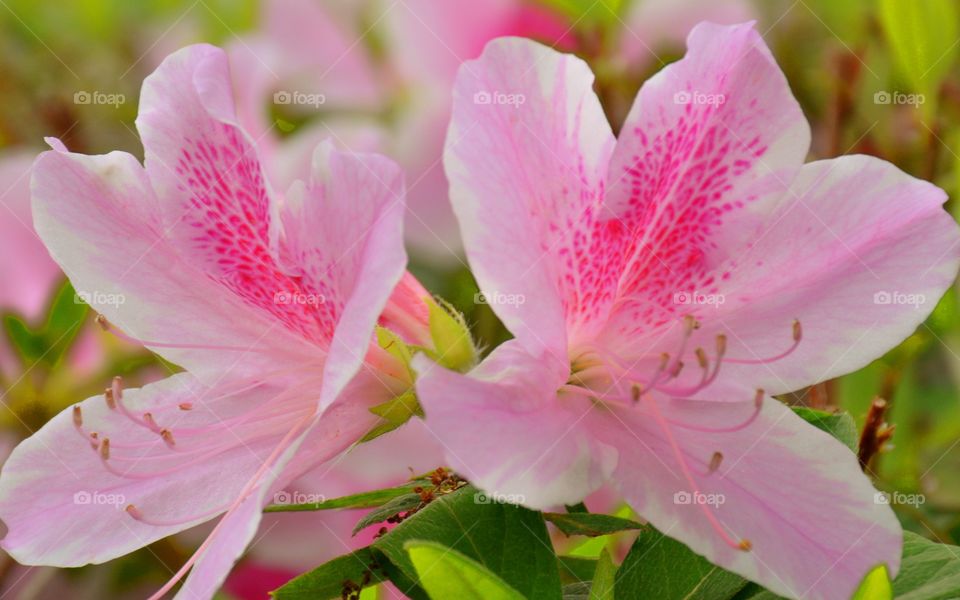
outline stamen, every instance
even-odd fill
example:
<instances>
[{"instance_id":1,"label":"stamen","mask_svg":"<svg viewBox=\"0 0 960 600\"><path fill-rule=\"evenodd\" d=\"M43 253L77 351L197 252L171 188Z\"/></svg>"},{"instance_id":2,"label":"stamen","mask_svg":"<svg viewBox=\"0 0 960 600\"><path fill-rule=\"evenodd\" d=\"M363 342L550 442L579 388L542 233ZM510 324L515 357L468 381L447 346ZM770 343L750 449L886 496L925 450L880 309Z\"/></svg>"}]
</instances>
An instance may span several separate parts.
<instances>
[{"instance_id":1,"label":"stamen","mask_svg":"<svg viewBox=\"0 0 960 600\"><path fill-rule=\"evenodd\" d=\"M74 405L72 414L74 426L78 429L81 429L83 425L82 411L80 405Z\"/></svg>"},{"instance_id":2,"label":"stamen","mask_svg":"<svg viewBox=\"0 0 960 600\"><path fill-rule=\"evenodd\" d=\"M641 398L642 392L642 387L638 384L633 384L631 388L631 399L634 404L637 404Z\"/></svg>"},{"instance_id":3,"label":"stamen","mask_svg":"<svg viewBox=\"0 0 960 600\"><path fill-rule=\"evenodd\" d=\"M110 458L110 438L104 438L99 445L99 454L102 460L105 462Z\"/></svg>"},{"instance_id":4,"label":"stamen","mask_svg":"<svg viewBox=\"0 0 960 600\"><path fill-rule=\"evenodd\" d=\"M114 410L116 409L116 401L113 392L112 388L106 388L104 392L104 396L109 409Z\"/></svg>"},{"instance_id":5,"label":"stamen","mask_svg":"<svg viewBox=\"0 0 960 600\"><path fill-rule=\"evenodd\" d=\"M756 359L745 359L727 358L726 362L737 364L766 364L780 360L793 353L797 348L801 342L802 338L802 328L799 320L794 320L792 324L792 337L793 343L787 350L777 355L768 358Z\"/></svg>"},{"instance_id":6,"label":"stamen","mask_svg":"<svg viewBox=\"0 0 960 600\"><path fill-rule=\"evenodd\" d=\"M173 527L212 517L225 511L230 505L224 505L203 513L186 518L166 520L151 519L147 517L134 504L129 504L124 509L132 518L147 525L162 527Z\"/></svg>"},{"instance_id":7,"label":"stamen","mask_svg":"<svg viewBox=\"0 0 960 600\"><path fill-rule=\"evenodd\" d=\"M247 483L227 510L224 515L201 545L173 576L170 580L147 600L161 600L186 574L203 554L233 513L238 508L254 489L265 472L272 467L277 458L285 451L293 440L310 421L313 417L313 411L293 426Z\"/></svg>"},{"instance_id":8,"label":"stamen","mask_svg":"<svg viewBox=\"0 0 960 600\"><path fill-rule=\"evenodd\" d=\"M723 454L718 451L712 455L711 460L708 467L708 473L711 474L717 471L723 459Z\"/></svg>"},{"instance_id":9,"label":"stamen","mask_svg":"<svg viewBox=\"0 0 960 600\"><path fill-rule=\"evenodd\" d=\"M168 429L164 429L160 431L160 435L164 442L172 449L175 447L175 441L172 433Z\"/></svg>"},{"instance_id":10,"label":"stamen","mask_svg":"<svg viewBox=\"0 0 960 600\"><path fill-rule=\"evenodd\" d=\"M742 430L752 424L757 418L762 410L765 393L763 389L757 389L754 401L755 408L752 414L744 421L737 425L715 428L693 425L667 419L670 424L689 430L707 433L730 433Z\"/></svg>"},{"instance_id":11,"label":"stamen","mask_svg":"<svg viewBox=\"0 0 960 600\"><path fill-rule=\"evenodd\" d=\"M686 480L692 492L698 496L702 494L690 471L685 458L671 430L667 420L662 415L655 399L650 398L650 404L654 418L660 426L666 438ZM738 541L731 538L707 504L703 503L696 504L701 510L711 526L726 544L732 548L747 551L753 546L745 538Z\"/></svg>"},{"instance_id":12,"label":"stamen","mask_svg":"<svg viewBox=\"0 0 960 600\"><path fill-rule=\"evenodd\" d=\"M188 411L193 409L193 404L188 402L183 402L185 403L180 403L178 406L179 409L184 411Z\"/></svg>"}]
</instances>

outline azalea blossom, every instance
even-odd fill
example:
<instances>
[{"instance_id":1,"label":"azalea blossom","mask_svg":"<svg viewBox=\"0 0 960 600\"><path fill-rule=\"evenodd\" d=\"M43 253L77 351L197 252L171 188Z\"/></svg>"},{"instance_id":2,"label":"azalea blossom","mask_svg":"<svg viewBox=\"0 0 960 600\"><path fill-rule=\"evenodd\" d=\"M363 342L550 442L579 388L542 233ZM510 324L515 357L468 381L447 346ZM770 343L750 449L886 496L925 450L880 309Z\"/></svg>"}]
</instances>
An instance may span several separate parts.
<instances>
[{"instance_id":1,"label":"azalea blossom","mask_svg":"<svg viewBox=\"0 0 960 600\"><path fill-rule=\"evenodd\" d=\"M94 157L71 153L57 140L35 162L32 185L35 227L54 258L78 289L90 290L101 324L121 337L141 343L186 370L143 388L126 390L117 378L103 395L88 399L61 413L15 449L0 473L0 516L9 528L1 547L21 563L69 567L106 561L218 516L225 514L197 552L155 597L163 595L192 567L179 595L191 598L212 596L256 532L263 504L301 474L344 453L381 421L368 410L410 389L409 370L373 336L378 320L402 339L422 343L427 316L423 288L406 272L402 241L404 178L399 167L381 156L340 152L327 142L316 149L309 178L294 183L282 197L269 186L252 140L236 122L226 54L215 48L199 44L173 54L144 82L137 125L146 151L144 165L122 151ZM121 293L125 302L97 305L95 299Z\"/></svg>"},{"instance_id":2,"label":"azalea blossom","mask_svg":"<svg viewBox=\"0 0 960 600\"><path fill-rule=\"evenodd\" d=\"M492 494L513 495L537 510L577 502L610 481L640 516L711 561L791 598L849 598L869 569L883 563L894 577L900 562L902 529L846 447L771 397L861 368L914 332L958 273L960 242L955 222L942 210L943 191L871 156L849 156L803 164L811 143L808 124L766 45L751 24L732 26L701 24L688 37L688 53L643 84L619 137L615 138L592 88L593 76L582 60L523 39L498 39L459 71L444 161L472 271L486 297L508 299L491 306L514 336L466 376L438 367L424 357L416 358L417 388L428 426L445 442L451 466ZM481 93L525 99L512 104L476 102ZM922 302L893 301L906 294Z\"/></svg>"}]
</instances>

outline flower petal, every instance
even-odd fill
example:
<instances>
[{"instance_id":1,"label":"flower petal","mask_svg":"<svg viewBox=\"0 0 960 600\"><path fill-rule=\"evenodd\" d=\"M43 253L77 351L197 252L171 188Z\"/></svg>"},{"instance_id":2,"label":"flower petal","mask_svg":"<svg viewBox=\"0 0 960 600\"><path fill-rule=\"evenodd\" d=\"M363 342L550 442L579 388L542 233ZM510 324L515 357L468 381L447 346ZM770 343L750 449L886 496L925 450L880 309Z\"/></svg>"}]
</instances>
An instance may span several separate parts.
<instances>
[{"instance_id":1,"label":"flower petal","mask_svg":"<svg viewBox=\"0 0 960 600\"><path fill-rule=\"evenodd\" d=\"M795 351L784 358L759 365L724 363L717 384L704 390L705 397L725 394L719 387L761 387L776 395L860 369L904 340L922 324L956 276L960 263L960 229L942 207L947 195L936 186L903 173L891 164L869 156L849 156L806 164L776 213L760 228L743 236L754 241L735 259L743 268L730 268L731 278L723 283L724 303L716 308L704 307L701 336L726 331L729 343L728 356L744 359L760 359L781 354L791 346L790 329L793 318L802 324L803 337Z\"/></svg>"},{"instance_id":2,"label":"flower petal","mask_svg":"<svg viewBox=\"0 0 960 600\"><path fill-rule=\"evenodd\" d=\"M273 256L279 233L278 206L262 169L253 140L237 125L227 56L221 49L199 44L173 53L144 81L137 124L145 148L145 167L157 197L156 211L167 238L190 262L252 306L274 317L287 329L323 347L329 342L334 326L306 304L277 302L278 295L303 292L297 280L284 272Z\"/></svg>"},{"instance_id":3,"label":"flower petal","mask_svg":"<svg viewBox=\"0 0 960 600\"><path fill-rule=\"evenodd\" d=\"M323 323L334 326L321 392L321 409L329 406L360 367L371 341L378 318L405 271L406 259L403 243L404 179L402 170L390 160L374 154L354 154L335 150L330 142L324 142L315 151L312 180L305 184L295 184L288 195L284 215L284 258L290 261L287 271L297 278Z\"/></svg>"},{"instance_id":4,"label":"flower petal","mask_svg":"<svg viewBox=\"0 0 960 600\"><path fill-rule=\"evenodd\" d=\"M286 367L316 352L316 347L292 333L269 315L255 308L190 264L170 243L154 213L158 203L143 169L132 155L116 152L101 156L87 156L58 150L41 154L34 167L32 187L35 228L55 260L64 269L79 294L120 329L140 339L176 346L153 348L170 361L184 366L197 376L220 378L227 369L236 374Z\"/></svg>"},{"instance_id":5,"label":"flower petal","mask_svg":"<svg viewBox=\"0 0 960 600\"><path fill-rule=\"evenodd\" d=\"M679 540L714 563L757 582L780 595L817 599L849 598L865 574L876 564L885 563L893 577L899 567L902 530L890 507L877 499L877 492L860 469L854 453L827 434L811 426L779 402L768 398L753 421L754 404L689 401L657 401L655 413L649 396L634 410L619 409L609 421L603 439L619 448L620 458L614 477L632 508L664 533ZM753 550L745 551L728 546L709 522L704 511L711 512L725 532L735 541L748 540ZM659 418L664 418L697 487L689 485ZM723 454L717 470L707 475L714 452ZM728 428L736 431L710 432L709 428Z\"/></svg>"},{"instance_id":6,"label":"flower petal","mask_svg":"<svg viewBox=\"0 0 960 600\"><path fill-rule=\"evenodd\" d=\"M282 417L243 422L237 418L283 391L278 387L231 384L209 389L188 374L180 374L143 388L126 390L121 404L134 415L129 419L120 408L111 410L102 395L80 402L83 432L77 430L72 407L63 411L15 449L0 473L0 515L9 530L1 546L21 563L70 567L103 562L212 518L228 504L281 437ZM159 434L141 423L143 412L149 412L159 427L171 430L175 447L170 449ZM93 448L88 434L96 432L99 444L110 438L109 458L102 461L100 450ZM145 520L138 520L124 510L132 503ZM193 410L179 410L179 403L192 403Z\"/></svg>"},{"instance_id":7,"label":"flower petal","mask_svg":"<svg viewBox=\"0 0 960 600\"><path fill-rule=\"evenodd\" d=\"M592 222L590 214L599 204L607 162L614 141L599 102L592 90L593 76L583 61L521 38L502 38L489 43L480 58L462 65L455 84L453 112L443 162L451 185L451 200L460 223L467 254L482 291L489 296L504 294L523 301L491 304L494 310L527 349L537 355L549 352L566 361L565 321L578 322L581 310L589 309L601 283L596 276L581 276L579 263L590 249L585 231Z\"/></svg>"},{"instance_id":8,"label":"flower petal","mask_svg":"<svg viewBox=\"0 0 960 600\"><path fill-rule=\"evenodd\" d=\"M558 371L550 371L543 362L525 352L518 343L512 341L501 345L468 376L440 368L421 354L414 358L414 367L418 371L417 392L426 413L426 425L446 449L449 465L490 494L514 496L518 503L538 509L579 502L607 479L616 464L617 452L590 432L586 415L590 409L580 404L568 407L557 399L556 390L566 376Z\"/></svg>"},{"instance_id":9,"label":"flower petal","mask_svg":"<svg viewBox=\"0 0 960 600\"><path fill-rule=\"evenodd\" d=\"M728 27L703 23L690 32L687 55L644 82L620 134L611 162L605 206L625 234L619 301L609 327L619 337L634 337L683 315L690 308L674 301L676 293L694 290L712 294L724 273L713 268L744 245L744 230L752 228L765 214L765 201L778 198L802 164L809 147L810 129L782 74L752 23Z\"/></svg>"}]
</instances>

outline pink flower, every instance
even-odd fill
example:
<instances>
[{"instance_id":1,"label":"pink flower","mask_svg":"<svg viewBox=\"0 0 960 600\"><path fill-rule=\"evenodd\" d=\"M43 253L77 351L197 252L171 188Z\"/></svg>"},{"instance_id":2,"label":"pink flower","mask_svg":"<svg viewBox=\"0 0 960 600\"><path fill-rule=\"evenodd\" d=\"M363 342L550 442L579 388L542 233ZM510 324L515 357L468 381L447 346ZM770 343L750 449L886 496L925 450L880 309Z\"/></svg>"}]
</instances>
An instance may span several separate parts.
<instances>
[{"instance_id":1,"label":"pink flower","mask_svg":"<svg viewBox=\"0 0 960 600\"><path fill-rule=\"evenodd\" d=\"M491 493L520 495L534 509L577 502L610 480L639 514L711 561L787 596L847 599L870 567L882 562L897 573L902 531L889 506L875 502L874 489L847 448L770 397L860 368L904 339L924 320L957 272L960 254L957 226L941 208L945 193L871 156L849 156L803 165L810 143L809 127L773 58L751 24L727 27L701 23L689 35L687 56L646 81L617 140L592 90L593 76L581 60L522 39L498 39L459 72L445 158L452 198L474 274L499 317L515 335L468 375L449 372L419 357L417 389L430 427L448 447L450 465Z\"/></svg>"},{"instance_id":2,"label":"pink flower","mask_svg":"<svg viewBox=\"0 0 960 600\"><path fill-rule=\"evenodd\" d=\"M0 516L9 528L1 546L21 563L72 566L103 562L225 513L209 538L158 596L193 567L179 595L210 598L257 530L262 506L297 476L347 450L379 421L367 409L409 388L407 370L374 342L373 330L403 272L406 259L402 244L403 174L397 166L380 156L342 153L324 143L314 154L310 179L296 182L282 198L268 185L253 142L236 123L226 54L199 44L173 54L144 82L137 125L145 147L145 166L121 151L95 157L69 153L57 139L36 161L33 178L34 216L38 233L76 287L88 291L96 308L119 336L137 340L186 370L152 385L124 392L117 380L107 392L63 412L15 449L0 474Z\"/></svg>"}]
</instances>

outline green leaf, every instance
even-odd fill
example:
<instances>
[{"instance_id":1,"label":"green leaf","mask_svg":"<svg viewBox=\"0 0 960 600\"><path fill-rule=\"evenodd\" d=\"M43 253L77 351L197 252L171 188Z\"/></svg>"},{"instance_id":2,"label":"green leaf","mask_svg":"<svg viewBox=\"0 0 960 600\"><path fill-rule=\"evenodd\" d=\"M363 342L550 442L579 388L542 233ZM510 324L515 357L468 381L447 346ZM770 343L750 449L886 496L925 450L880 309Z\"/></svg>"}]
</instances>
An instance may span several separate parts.
<instances>
[{"instance_id":1,"label":"green leaf","mask_svg":"<svg viewBox=\"0 0 960 600\"><path fill-rule=\"evenodd\" d=\"M679 542L664 536L651 526L643 530L617 572L615 590L615 599L656 598L663 600L726 600L734 597L748 583L744 579L710 563Z\"/></svg>"},{"instance_id":2,"label":"green leaf","mask_svg":"<svg viewBox=\"0 0 960 600\"><path fill-rule=\"evenodd\" d=\"M344 597L347 581L360 587L364 587L384 581L378 559L372 549L367 547L346 555L338 557L308 572L293 579L272 593L274 597L280 600L325 600Z\"/></svg>"},{"instance_id":3,"label":"green leaf","mask_svg":"<svg viewBox=\"0 0 960 600\"><path fill-rule=\"evenodd\" d=\"M435 542L413 540L405 543L404 546L416 570L420 584L433 600L445 600L452 598L467 600L524 600L524 596L518 592L480 563L452 549Z\"/></svg>"},{"instance_id":4,"label":"green leaf","mask_svg":"<svg viewBox=\"0 0 960 600\"><path fill-rule=\"evenodd\" d=\"M394 498L382 506L372 511L359 521L352 531L352 535L356 535L360 531L371 525L383 522L403 512L407 512L416 508L421 504L421 498L419 494L415 493L411 493Z\"/></svg>"},{"instance_id":5,"label":"green leaf","mask_svg":"<svg viewBox=\"0 0 960 600\"><path fill-rule=\"evenodd\" d=\"M541 4L564 15L575 26L582 28L599 24L611 24L619 22L618 17L624 12L629 0L539 0Z\"/></svg>"},{"instance_id":6,"label":"green leaf","mask_svg":"<svg viewBox=\"0 0 960 600\"><path fill-rule=\"evenodd\" d=\"M339 509L354 509L371 508L381 506L399 496L413 493L414 487L421 487L430 483L425 480L416 480L404 485L350 495L314 503L294 504L276 504L265 507L263 512L294 512Z\"/></svg>"},{"instance_id":7,"label":"green leaf","mask_svg":"<svg viewBox=\"0 0 960 600\"><path fill-rule=\"evenodd\" d=\"M558 563L560 572L561 580L565 583L590 582L596 570L598 559L575 556L558 556Z\"/></svg>"},{"instance_id":8,"label":"green leaf","mask_svg":"<svg viewBox=\"0 0 960 600\"><path fill-rule=\"evenodd\" d=\"M614 588L617 569L606 549L601 554L598 560L596 570L593 576L592 583L590 590L589 600L610 600L614 598Z\"/></svg>"},{"instance_id":9,"label":"green leaf","mask_svg":"<svg viewBox=\"0 0 960 600\"><path fill-rule=\"evenodd\" d=\"M411 418L415 416L423 417L423 413L415 393L411 390L383 403L373 406L368 411L380 417L384 420L372 429L360 441L367 442L396 429L403 425Z\"/></svg>"},{"instance_id":10,"label":"green leaf","mask_svg":"<svg viewBox=\"0 0 960 600\"><path fill-rule=\"evenodd\" d=\"M15 315L9 314L4 316L3 321L5 331L13 347L25 363L32 364L42 357L46 349L44 337L33 332L25 322Z\"/></svg>"},{"instance_id":11,"label":"green leaf","mask_svg":"<svg viewBox=\"0 0 960 600\"><path fill-rule=\"evenodd\" d=\"M828 433L840 441L855 453L857 449L859 436L856 423L850 414L845 412L834 413L803 407L792 407L793 411L804 420L818 428Z\"/></svg>"},{"instance_id":12,"label":"green leaf","mask_svg":"<svg viewBox=\"0 0 960 600\"><path fill-rule=\"evenodd\" d=\"M640 529L644 526L633 520L597 513L543 513L544 518L555 525L567 536L582 535L593 537L611 534L627 530Z\"/></svg>"},{"instance_id":13,"label":"green leaf","mask_svg":"<svg viewBox=\"0 0 960 600\"><path fill-rule=\"evenodd\" d=\"M960 597L960 547L932 542L911 532L904 532L904 544L901 567L898 575L893 582L893 596L899 600L946 600Z\"/></svg>"},{"instance_id":14,"label":"green leaf","mask_svg":"<svg viewBox=\"0 0 960 600\"><path fill-rule=\"evenodd\" d=\"M895 65L914 92L926 95L925 110L932 111L936 101L936 95L940 85L951 67L957 55L958 23L959 16L954 0L880 0L880 20L890 44Z\"/></svg>"},{"instance_id":15,"label":"green leaf","mask_svg":"<svg viewBox=\"0 0 960 600\"><path fill-rule=\"evenodd\" d=\"M55 365L71 346L79 331L83 322L89 311L89 307L75 292L73 287L68 281L59 289L52 302L43 333L48 350L44 358L50 365Z\"/></svg>"},{"instance_id":16,"label":"green leaf","mask_svg":"<svg viewBox=\"0 0 960 600\"><path fill-rule=\"evenodd\" d=\"M851 600L892 600L893 596L890 580L885 565L879 565L868 573L864 578Z\"/></svg>"},{"instance_id":17,"label":"green leaf","mask_svg":"<svg viewBox=\"0 0 960 600\"><path fill-rule=\"evenodd\" d=\"M472 486L467 486L435 499L411 517L405 520L375 542L373 547L384 554L407 578L417 580L417 570L403 546L410 540L431 541L453 549L487 568L520 593L529 598L557 600L562 596L557 559L551 547L544 520L539 513L511 504L491 503Z\"/></svg>"}]
</instances>

